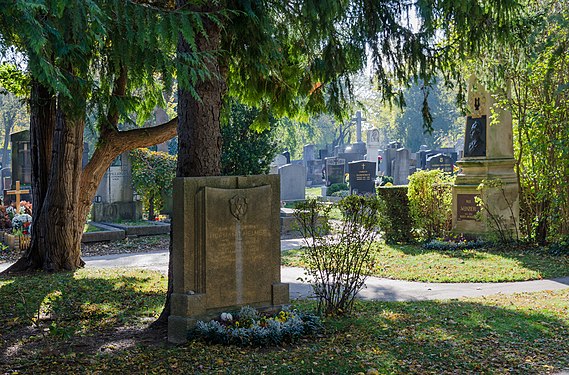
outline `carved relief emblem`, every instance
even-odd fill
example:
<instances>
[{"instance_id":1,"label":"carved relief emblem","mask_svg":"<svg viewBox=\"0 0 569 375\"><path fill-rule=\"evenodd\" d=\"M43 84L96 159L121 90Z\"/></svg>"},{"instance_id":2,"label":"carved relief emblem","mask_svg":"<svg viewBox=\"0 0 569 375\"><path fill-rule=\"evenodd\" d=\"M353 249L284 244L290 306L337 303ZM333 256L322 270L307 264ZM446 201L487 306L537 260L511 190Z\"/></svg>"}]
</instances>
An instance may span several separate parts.
<instances>
[{"instance_id":1,"label":"carved relief emblem","mask_svg":"<svg viewBox=\"0 0 569 375\"><path fill-rule=\"evenodd\" d=\"M244 197L239 195L237 195L230 199L230 210L233 216L239 220L246 214L248 206L247 201L248 200Z\"/></svg>"},{"instance_id":2,"label":"carved relief emblem","mask_svg":"<svg viewBox=\"0 0 569 375\"><path fill-rule=\"evenodd\" d=\"M472 90L469 94L468 103L469 108L471 112L471 117L478 118L486 114L487 108L486 97L485 93L481 88L476 90Z\"/></svg>"}]
</instances>

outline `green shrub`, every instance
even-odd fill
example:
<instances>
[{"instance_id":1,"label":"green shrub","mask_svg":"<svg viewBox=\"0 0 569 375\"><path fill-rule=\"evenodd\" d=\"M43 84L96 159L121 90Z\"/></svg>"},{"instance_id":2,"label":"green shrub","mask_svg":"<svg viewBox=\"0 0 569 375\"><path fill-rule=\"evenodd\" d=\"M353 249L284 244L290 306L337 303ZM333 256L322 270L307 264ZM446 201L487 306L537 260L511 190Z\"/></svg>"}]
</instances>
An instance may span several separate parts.
<instances>
[{"instance_id":1,"label":"green shrub","mask_svg":"<svg viewBox=\"0 0 569 375\"><path fill-rule=\"evenodd\" d=\"M393 177L389 176L382 176L381 175L379 184L380 186L384 186L388 183L393 184L394 180Z\"/></svg>"},{"instance_id":2,"label":"green shrub","mask_svg":"<svg viewBox=\"0 0 569 375\"><path fill-rule=\"evenodd\" d=\"M306 266L306 273L312 280L312 286L318 301L318 312L327 315L345 315L351 312L355 296L364 285L365 280L370 273L371 263L370 248L377 235L377 226L379 211L379 201L374 197L368 197L351 195L332 205L314 200L307 200L295 210L295 216L299 224L301 232L305 240L304 262ZM330 220L330 213L333 207L342 214L339 220Z\"/></svg>"},{"instance_id":3,"label":"green shrub","mask_svg":"<svg viewBox=\"0 0 569 375\"><path fill-rule=\"evenodd\" d=\"M413 226L417 233L420 239L429 240L437 237L442 238L452 229L452 187L455 179L450 174L438 169L427 171L418 171L409 177L408 194L410 214L413 222Z\"/></svg>"},{"instance_id":4,"label":"green shrub","mask_svg":"<svg viewBox=\"0 0 569 375\"><path fill-rule=\"evenodd\" d=\"M569 237L567 237L558 242L553 243L548 246L548 250L551 255L558 256L569 256Z\"/></svg>"},{"instance_id":5,"label":"green shrub","mask_svg":"<svg viewBox=\"0 0 569 375\"><path fill-rule=\"evenodd\" d=\"M173 180L175 176L177 157L164 152L151 151L147 149L137 149L130 151L132 164L132 177L134 188L143 198L144 205L149 212L149 219L153 220L164 204L163 197L171 195L173 186Z\"/></svg>"},{"instance_id":6,"label":"green shrub","mask_svg":"<svg viewBox=\"0 0 569 375\"><path fill-rule=\"evenodd\" d=\"M334 183L329 186L326 191L326 195L331 196L335 193L335 192L348 190L348 188L347 184L343 183Z\"/></svg>"},{"instance_id":7,"label":"green shrub","mask_svg":"<svg viewBox=\"0 0 569 375\"><path fill-rule=\"evenodd\" d=\"M502 180L497 178L483 179L477 188L481 195L476 197L476 201L480 208L478 215L480 219L486 221L490 230L487 237L491 238L500 244L504 245L516 243L520 241L518 229L518 221L515 213L514 200L506 192L506 186ZM490 192L500 195L501 204L498 205L489 200ZM498 206L504 203L507 208L505 217Z\"/></svg>"},{"instance_id":8,"label":"green shrub","mask_svg":"<svg viewBox=\"0 0 569 375\"><path fill-rule=\"evenodd\" d=\"M334 192L331 196L336 197L341 197L343 198L349 196L350 194L349 190L342 190Z\"/></svg>"},{"instance_id":9,"label":"green shrub","mask_svg":"<svg viewBox=\"0 0 569 375\"><path fill-rule=\"evenodd\" d=\"M407 193L407 186L383 186L378 189L378 195L381 207L381 213L379 219L379 223L385 242L389 244L394 243L409 243L414 241L412 231L412 223L409 211L409 203Z\"/></svg>"}]
</instances>

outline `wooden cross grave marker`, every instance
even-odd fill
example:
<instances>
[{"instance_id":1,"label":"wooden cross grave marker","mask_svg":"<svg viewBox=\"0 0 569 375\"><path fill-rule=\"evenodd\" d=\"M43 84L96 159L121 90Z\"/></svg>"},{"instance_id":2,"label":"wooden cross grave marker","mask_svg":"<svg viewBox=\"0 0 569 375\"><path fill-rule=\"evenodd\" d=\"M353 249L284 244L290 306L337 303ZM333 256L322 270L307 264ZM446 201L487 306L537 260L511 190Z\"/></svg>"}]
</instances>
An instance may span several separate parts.
<instances>
[{"instance_id":1,"label":"wooden cross grave marker","mask_svg":"<svg viewBox=\"0 0 569 375\"><path fill-rule=\"evenodd\" d=\"M7 191L6 194L11 195L15 195L16 197L16 214L19 214L20 202L20 198L21 194L26 194L30 193L30 190L26 189L22 190L20 188L20 181L16 181L16 189Z\"/></svg>"}]
</instances>

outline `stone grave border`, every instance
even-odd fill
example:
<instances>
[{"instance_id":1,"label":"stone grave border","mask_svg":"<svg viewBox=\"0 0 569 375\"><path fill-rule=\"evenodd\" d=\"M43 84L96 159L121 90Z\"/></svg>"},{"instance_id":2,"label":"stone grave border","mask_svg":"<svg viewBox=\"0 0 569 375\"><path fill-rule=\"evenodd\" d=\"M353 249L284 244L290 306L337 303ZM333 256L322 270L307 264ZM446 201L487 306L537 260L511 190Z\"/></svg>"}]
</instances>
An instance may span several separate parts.
<instances>
[{"instance_id":1,"label":"stone grave border","mask_svg":"<svg viewBox=\"0 0 569 375\"><path fill-rule=\"evenodd\" d=\"M126 232L122 229L102 223L96 222L89 222L88 224L103 230L100 231L83 233L82 240L83 243L95 242L112 241L121 240L126 238Z\"/></svg>"},{"instance_id":2,"label":"stone grave border","mask_svg":"<svg viewBox=\"0 0 569 375\"><path fill-rule=\"evenodd\" d=\"M130 237L133 236L144 236L165 234L169 234L171 227L169 223L157 222L152 222L150 220L148 225L128 225L117 223L111 223L107 222L103 223L106 227L107 226L119 229L125 232L126 236Z\"/></svg>"}]
</instances>

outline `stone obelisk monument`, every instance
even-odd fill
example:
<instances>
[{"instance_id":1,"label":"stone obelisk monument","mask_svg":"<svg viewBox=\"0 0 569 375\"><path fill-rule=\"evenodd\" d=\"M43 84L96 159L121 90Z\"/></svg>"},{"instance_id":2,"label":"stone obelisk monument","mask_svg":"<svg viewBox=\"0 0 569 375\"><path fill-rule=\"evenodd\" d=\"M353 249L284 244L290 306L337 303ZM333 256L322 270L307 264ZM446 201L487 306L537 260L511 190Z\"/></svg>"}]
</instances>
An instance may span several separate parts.
<instances>
[{"instance_id":1,"label":"stone obelisk monument","mask_svg":"<svg viewBox=\"0 0 569 375\"><path fill-rule=\"evenodd\" d=\"M468 98L468 115L466 119L464 153L462 160L457 163L461 170L456 179L453 191L453 232L471 237L486 237L496 230L494 220L498 218L501 226L510 232L517 231L519 219L519 190L517 176L514 170L515 162L513 150L512 118L510 112L500 109L491 94L485 90L475 77L471 77L469 81ZM494 181L495 187L479 189L480 184L484 181ZM476 197L480 198L488 209L482 209Z\"/></svg>"}]
</instances>

